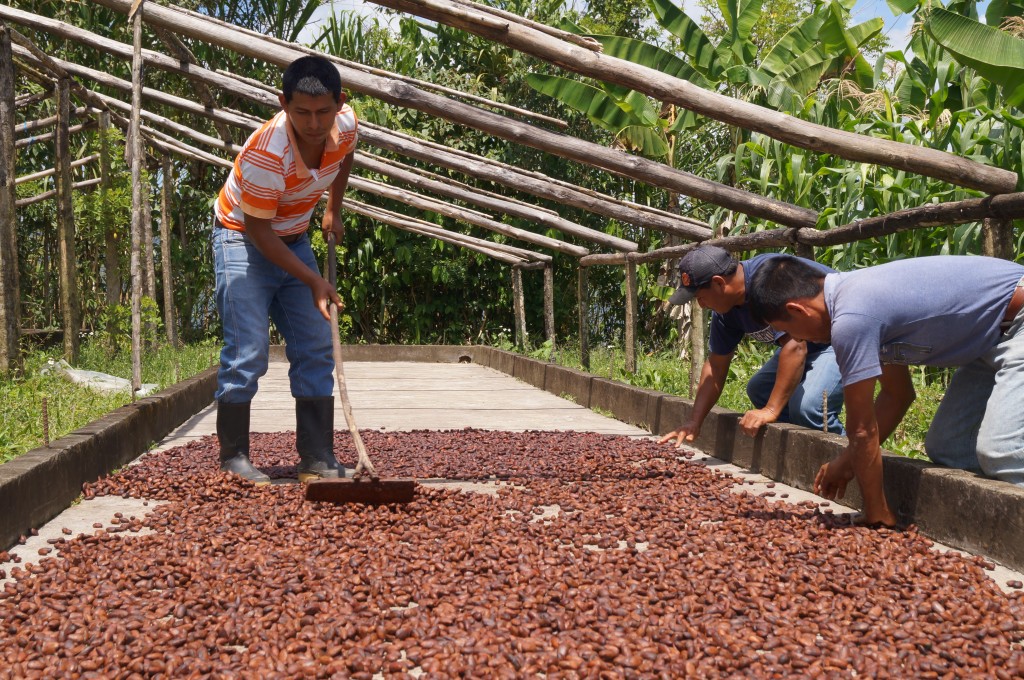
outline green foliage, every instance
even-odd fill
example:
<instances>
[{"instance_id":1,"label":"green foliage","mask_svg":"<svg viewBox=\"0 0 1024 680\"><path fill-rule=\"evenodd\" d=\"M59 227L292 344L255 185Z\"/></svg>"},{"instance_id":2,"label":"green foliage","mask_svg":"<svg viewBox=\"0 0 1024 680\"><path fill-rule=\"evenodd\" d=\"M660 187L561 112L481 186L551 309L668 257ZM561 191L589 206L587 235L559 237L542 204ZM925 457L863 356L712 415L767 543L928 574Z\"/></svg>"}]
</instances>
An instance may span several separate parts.
<instances>
[{"instance_id":1,"label":"green foliage","mask_svg":"<svg viewBox=\"0 0 1024 680\"><path fill-rule=\"evenodd\" d=\"M75 384L55 373L42 374L41 370L55 358L42 350L26 355L23 377L0 376L0 464L43 444L42 401L46 399L51 441L68 434L110 411L131 402L130 393L106 394ZM157 383L161 389L202 372L216 361L218 347L210 342L176 350L167 346L147 351L143 365L142 382ZM98 371L127 379L131 378L131 358L124 352L112 356L102 342L87 340L82 346L80 361L76 368Z\"/></svg>"}]
</instances>

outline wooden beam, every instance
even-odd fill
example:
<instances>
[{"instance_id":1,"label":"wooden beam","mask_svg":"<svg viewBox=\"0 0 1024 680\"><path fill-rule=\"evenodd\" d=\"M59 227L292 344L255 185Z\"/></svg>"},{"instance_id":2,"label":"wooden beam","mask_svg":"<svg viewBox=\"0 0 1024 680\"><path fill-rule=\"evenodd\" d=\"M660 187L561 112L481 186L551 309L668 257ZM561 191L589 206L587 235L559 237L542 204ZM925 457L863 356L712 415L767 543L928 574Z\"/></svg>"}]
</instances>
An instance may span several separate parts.
<instances>
[{"instance_id":1,"label":"wooden beam","mask_svg":"<svg viewBox=\"0 0 1024 680\"><path fill-rule=\"evenodd\" d=\"M625 329L624 333L625 371L630 374L635 374L637 369L636 354L636 333L638 298L637 277L636 263L633 258L628 258L624 268L625 282Z\"/></svg>"},{"instance_id":2,"label":"wooden beam","mask_svg":"<svg viewBox=\"0 0 1024 680\"><path fill-rule=\"evenodd\" d=\"M23 95L15 99L15 108L25 108L50 98L53 96L52 87L50 87L39 93Z\"/></svg>"},{"instance_id":3,"label":"wooden beam","mask_svg":"<svg viewBox=\"0 0 1024 680\"><path fill-rule=\"evenodd\" d=\"M16 124L16 134L31 132L44 128L51 127L56 124L58 118L56 114L45 118ZM88 107L75 107L70 114L71 118L79 117L87 113L94 112Z\"/></svg>"},{"instance_id":4,"label":"wooden beam","mask_svg":"<svg viewBox=\"0 0 1024 680\"><path fill-rule=\"evenodd\" d=\"M188 47L174 34L166 30L156 29L155 34L182 63L199 65L199 62ZM216 97L205 83L193 81L195 94L198 98L207 108L216 109L218 104ZM234 142L230 128L222 121L214 120L214 124L223 141L230 143Z\"/></svg>"},{"instance_id":5,"label":"wooden beam","mask_svg":"<svg viewBox=\"0 0 1024 680\"><path fill-rule=\"evenodd\" d=\"M590 371L589 326L589 302L588 269L581 265L577 272L578 334L580 349L580 361L584 370Z\"/></svg>"},{"instance_id":6,"label":"wooden beam","mask_svg":"<svg viewBox=\"0 0 1024 680\"><path fill-rule=\"evenodd\" d=\"M80 340L79 335L81 324L76 249L76 239L72 195L72 174L69 155L70 85L69 78L60 78L56 86L56 96L58 115L54 148L55 164L55 187L57 203L57 226L59 250L60 303L62 318L64 357L72 364L77 363Z\"/></svg>"},{"instance_id":7,"label":"wooden beam","mask_svg":"<svg viewBox=\"0 0 1024 680\"><path fill-rule=\"evenodd\" d=\"M54 130L40 135L19 139L15 143L15 148L25 148L34 144L53 141L57 134ZM90 130L96 128L96 121L92 120L85 123L82 123L68 127L67 134L74 134L86 130Z\"/></svg>"},{"instance_id":8,"label":"wooden beam","mask_svg":"<svg viewBox=\"0 0 1024 680\"><path fill-rule=\"evenodd\" d=\"M515 333L515 342L518 349L522 351L526 349L528 345L528 336L525 317L525 305L523 288L522 269L517 266L513 266L511 274L512 278L512 289L514 313Z\"/></svg>"},{"instance_id":9,"label":"wooden beam","mask_svg":"<svg viewBox=\"0 0 1024 680\"><path fill-rule=\"evenodd\" d=\"M588 233L592 231L587 228L526 204L506 199L493 198L484 194L420 176L411 171L397 167L369 154L358 152L353 165L359 169L386 175L396 181L444 196L526 219L545 227L556 228L551 224L556 224L579 233ZM588 249L546 237L540 237L555 242L546 246L574 256L581 257L590 253Z\"/></svg>"},{"instance_id":10,"label":"wooden beam","mask_svg":"<svg viewBox=\"0 0 1024 680\"><path fill-rule=\"evenodd\" d=\"M123 231L122 226L114 223L111 210L106 199L111 187L110 148L110 116L108 112L103 112L100 117L99 127L100 149L100 169L101 213L104 225L104 266L106 302L109 307L120 303L121 285L121 269L119 241L117 234Z\"/></svg>"},{"instance_id":11,"label":"wooden beam","mask_svg":"<svg viewBox=\"0 0 1024 680\"><path fill-rule=\"evenodd\" d=\"M5 374L19 370L22 364L19 346L20 334L20 287L18 258L15 174L16 170L15 125L16 120L15 75L11 39L6 25L0 22L0 372Z\"/></svg>"},{"instance_id":12,"label":"wooden beam","mask_svg":"<svg viewBox=\"0 0 1024 680\"><path fill-rule=\"evenodd\" d=\"M605 197L601 198L580 190L575 190L544 177L539 177L516 168L451 150L362 122L360 129L360 141L408 157L461 172L469 176L497 183L542 198L631 224L671 232L683 231L688 238L700 239L711 237L711 229L688 225L678 219L671 220ZM609 247L625 252L638 249L636 243L623 239L615 239ZM615 238L604 234L605 239ZM566 233L572 233L565 229L559 229Z\"/></svg>"},{"instance_id":13,"label":"wooden beam","mask_svg":"<svg viewBox=\"0 0 1024 680\"><path fill-rule=\"evenodd\" d=\"M713 119L748 130L759 132L797 147L836 155L847 160L878 164L940 179L951 183L992 193L1014 192L1017 182L1017 173L985 165L940 151L889 140L837 130L701 88L687 81L629 61L593 52L515 22L509 22L500 28L490 25L489 8L477 4L469 14L464 5L445 0L372 0L377 4L465 30L582 75L629 88ZM749 214L755 213L706 198L710 202ZM775 221L788 226L814 226Z\"/></svg>"},{"instance_id":14,"label":"wooden beam","mask_svg":"<svg viewBox=\"0 0 1024 680\"><path fill-rule=\"evenodd\" d=\"M148 186L143 177L143 169L145 161L141 125L141 95L143 74L142 45L142 12L136 12L130 21L133 37L133 54L131 63L132 83L132 109L127 137L128 155L131 170L132 196L130 269L131 285L131 333L132 389L133 397L141 388L141 367L142 331L141 310L143 293L142 248L142 224L144 216L143 202L147 199L145 192Z\"/></svg>"},{"instance_id":15,"label":"wooden beam","mask_svg":"<svg viewBox=\"0 0 1024 680\"><path fill-rule=\"evenodd\" d=\"M564 129L569 126L565 121L500 102L498 102L426 81L372 67L344 59L338 56L323 53L296 43L292 43L239 26L178 6L172 6L171 9L200 18L204 20L259 39L295 49L307 54L322 56L336 63L372 74L408 83L418 87L479 104L495 109L508 111L513 114L535 119Z\"/></svg>"},{"instance_id":16,"label":"wooden beam","mask_svg":"<svg viewBox=\"0 0 1024 680\"><path fill-rule=\"evenodd\" d=\"M349 187L354 190L369 193L403 203L410 206L462 221L513 238L578 257L590 253L585 249L564 242L503 224L482 213L462 208L382 183L352 175L349 181Z\"/></svg>"},{"instance_id":17,"label":"wooden beam","mask_svg":"<svg viewBox=\"0 0 1024 680\"><path fill-rule=\"evenodd\" d=\"M551 350L554 351L556 344L553 301L554 275L553 264L547 264L544 269L543 289L544 305L545 335L546 340L550 343Z\"/></svg>"},{"instance_id":18,"label":"wooden beam","mask_svg":"<svg viewBox=\"0 0 1024 680\"><path fill-rule=\"evenodd\" d=\"M437 239L455 246L483 254L491 258L509 265L519 264L524 262L523 258L474 243L475 239L467 237L460 239L450 232L440 228L425 229L419 221L387 211L376 209L364 203L349 199L345 201L346 209L369 218L411 233Z\"/></svg>"},{"instance_id":19,"label":"wooden beam","mask_svg":"<svg viewBox=\"0 0 1024 680\"><path fill-rule=\"evenodd\" d=\"M1013 219L1008 218L985 218L982 224L982 253L988 256L1011 260L1015 260L1016 250L1014 239Z\"/></svg>"},{"instance_id":20,"label":"wooden beam","mask_svg":"<svg viewBox=\"0 0 1024 680\"><path fill-rule=\"evenodd\" d=\"M20 208L52 198L57 195L57 190L54 189L29 197L17 199L15 207ZM101 183L101 178L94 178L78 182L71 185L72 190L83 190L91 188Z\"/></svg>"},{"instance_id":21,"label":"wooden beam","mask_svg":"<svg viewBox=\"0 0 1024 680\"><path fill-rule=\"evenodd\" d=\"M45 178L55 174L56 170L53 168L21 176L16 178L15 183L20 184L27 182ZM80 167L96 160L100 159L100 154L92 154L92 155L75 160L70 165L72 169Z\"/></svg>"},{"instance_id":22,"label":"wooden beam","mask_svg":"<svg viewBox=\"0 0 1024 680\"><path fill-rule=\"evenodd\" d=\"M815 212L708 180L657 162L563 134L541 129L491 112L398 82L335 64L348 88L392 104L423 111L460 124L591 166L751 215L792 227L813 227L818 218ZM289 64L302 53L294 49L256 40L198 18L152 4L144 13L147 23L281 66ZM123 12L129 9L129 0L94 0L98 4Z\"/></svg>"}]
</instances>

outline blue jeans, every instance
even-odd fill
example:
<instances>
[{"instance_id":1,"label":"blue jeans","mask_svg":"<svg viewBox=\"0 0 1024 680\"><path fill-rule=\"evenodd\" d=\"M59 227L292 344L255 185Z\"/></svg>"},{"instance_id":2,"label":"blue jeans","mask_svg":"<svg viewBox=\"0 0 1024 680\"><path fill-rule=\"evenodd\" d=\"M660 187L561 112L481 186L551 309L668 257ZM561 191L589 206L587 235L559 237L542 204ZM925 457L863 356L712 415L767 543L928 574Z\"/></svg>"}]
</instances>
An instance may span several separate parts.
<instances>
[{"instance_id":1,"label":"blue jeans","mask_svg":"<svg viewBox=\"0 0 1024 680\"><path fill-rule=\"evenodd\" d=\"M808 353L805 362L803 379L794 391L787 405L779 415L778 422L786 422L822 431L823 422L823 392L827 393L827 412L828 432L844 434L845 430L839 416L843 403L843 393L841 376L832 347L827 347L823 350ZM770 360L752 377L747 386L748 397L756 408L763 408L768 401L775 384L778 367L779 349Z\"/></svg>"},{"instance_id":2,"label":"blue jeans","mask_svg":"<svg viewBox=\"0 0 1024 680\"><path fill-rule=\"evenodd\" d=\"M1024 486L1024 310L1022 310L994 347L976 360L959 368L954 374L927 433L925 443L926 452L933 461L949 467L981 471L986 475Z\"/></svg>"},{"instance_id":3,"label":"blue jeans","mask_svg":"<svg viewBox=\"0 0 1024 680\"><path fill-rule=\"evenodd\" d=\"M293 397L323 397L332 395L334 382L331 332L329 324L315 307L309 287L266 259L243 233L219 227L214 229L212 239L216 284L216 302L223 326L224 344L221 353L215 399L229 403L245 403L251 401L257 391L258 381L267 371L269 358L269 319L273 321L286 343L286 355L290 363L289 378ZM315 271L319 271L307 235L288 246L302 262Z\"/></svg>"}]
</instances>

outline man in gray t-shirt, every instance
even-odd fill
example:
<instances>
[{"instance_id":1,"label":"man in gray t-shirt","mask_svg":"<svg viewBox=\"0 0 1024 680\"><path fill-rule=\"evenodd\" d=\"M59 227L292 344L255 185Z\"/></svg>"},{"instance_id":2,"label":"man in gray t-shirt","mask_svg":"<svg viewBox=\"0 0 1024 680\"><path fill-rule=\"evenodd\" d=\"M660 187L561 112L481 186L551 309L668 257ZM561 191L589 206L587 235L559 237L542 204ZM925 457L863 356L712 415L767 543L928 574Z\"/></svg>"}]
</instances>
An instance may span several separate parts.
<instances>
[{"instance_id":1,"label":"man in gray t-shirt","mask_svg":"<svg viewBox=\"0 0 1024 680\"><path fill-rule=\"evenodd\" d=\"M1024 292L1024 265L987 257L942 256L902 260L853 272L823 275L796 258L776 258L756 274L749 299L754 316L799 339L832 343L842 376L850 444L840 457L822 467L815 480L815 491L830 499L842 496L850 479L856 477L861 487L866 522L896 523L887 505L882 485L881 444L895 429L916 396L907 365L958 366L926 437L926 453L936 462L953 467L981 470L984 474L1024 486ZM876 398L876 382L882 386Z\"/></svg>"}]
</instances>

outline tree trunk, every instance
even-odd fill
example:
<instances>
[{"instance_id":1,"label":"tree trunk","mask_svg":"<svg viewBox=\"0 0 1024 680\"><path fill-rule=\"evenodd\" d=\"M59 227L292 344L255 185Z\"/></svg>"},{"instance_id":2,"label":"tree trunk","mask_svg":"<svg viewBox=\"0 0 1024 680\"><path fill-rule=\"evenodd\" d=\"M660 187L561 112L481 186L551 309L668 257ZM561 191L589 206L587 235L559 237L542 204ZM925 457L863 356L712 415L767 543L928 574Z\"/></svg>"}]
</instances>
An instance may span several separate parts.
<instances>
[{"instance_id":1,"label":"tree trunk","mask_svg":"<svg viewBox=\"0 0 1024 680\"><path fill-rule=\"evenodd\" d=\"M20 292L15 205L16 200L15 134L16 106L14 89L15 81L10 35L4 25L0 24L0 372L4 373L21 370L21 360L19 346L20 324Z\"/></svg>"},{"instance_id":2,"label":"tree trunk","mask_svg":"<svg viewBox=\"0 0 1024 680\"><path fill-rule=\"evenodd\" d=\"M56 90L57 98L58 119L55 141L55 177L57 205L57 219L59 239L59 274L61 286L60 296L61 302L62 324L64 335L63 344L65 358L72 364L77 363L79 346L80 306L77 276L76 240L72 196L72 173L70 165L69 148L70 85L67 79L59 79Z\"/></svg>"}]
</instances>

